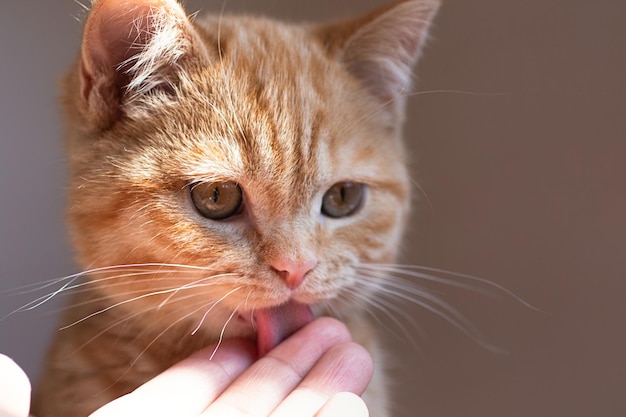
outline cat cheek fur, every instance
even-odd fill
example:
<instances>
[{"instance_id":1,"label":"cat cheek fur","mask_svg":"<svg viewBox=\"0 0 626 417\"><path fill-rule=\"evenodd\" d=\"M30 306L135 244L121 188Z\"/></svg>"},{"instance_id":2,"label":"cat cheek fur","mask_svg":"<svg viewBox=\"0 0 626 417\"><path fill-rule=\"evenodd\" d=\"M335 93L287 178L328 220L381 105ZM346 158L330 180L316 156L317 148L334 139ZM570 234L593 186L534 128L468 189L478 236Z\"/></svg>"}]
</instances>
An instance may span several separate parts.
<instances>
[{"instance_id":1,"label":"cat cheek fur","mask_svg":"<svg viewBox=\"0 0 626 417\"><path fill-rule=\"evenodd\" d=\"M82 416L134 388L201 347L216 341L221 335L255 337L250 317L254 309L272 307L290 300L313 305L317 314L336 314L346 320L355 340L369 349L380 368L383 360L364 310L374 288L358 288L358 263L392 263L395 259L409 207L410 184L401 137L405 98L410 89L411 69L419 57L431 21L439 5L439 0L403 0L356 19L322 25L293 25L259 17L209 16L192 22L176 0L96 0L86 23L80 56L64 82L64 103L70 171L68 223L79 263L87 272L63 320L67 328L55 337L32 409L39 417ZM204 218L195 210L188 194L188 185L197 182L234 181L244 191L244 211L237 217L220 223ZM322 195L342 180L366 184L365 204L352 215L335 220L321 215ZM272 266L280 262L305 260L316 265L293 292ZM372 417L387 417L385 381L379 371L366 394Z\"/></svg>"}]
</instances>

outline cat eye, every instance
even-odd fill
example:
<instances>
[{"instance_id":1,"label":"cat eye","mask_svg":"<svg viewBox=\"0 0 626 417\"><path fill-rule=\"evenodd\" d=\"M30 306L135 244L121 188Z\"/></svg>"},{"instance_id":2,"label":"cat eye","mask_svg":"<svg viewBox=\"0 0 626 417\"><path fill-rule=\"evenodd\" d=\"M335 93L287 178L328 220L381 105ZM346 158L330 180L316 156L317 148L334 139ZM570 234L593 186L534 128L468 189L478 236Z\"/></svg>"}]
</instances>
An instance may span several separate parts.
<instances>
[{"instance_id":1,"label":"cat eye","mask_svg":"<svg viewBox=\"0 0 626 417\"><path fill-rule=\"evenodd\" d=\"M224 182L206 183L200 182L191 184L189 189L191 198L194 205L198 212L203 216L212 220L224 220L240 213L243 208L243 194L239 185L231 181Z\"/></svg>"},{"instance_id":2,"label":"cat eye","mask_svg":"<svg viewBox=\"0 0 626 417\"><path fill-rule=\"evenodd\" d=\"M355 213L361 207L364 196L365 185L360 183L346 182L341 182L332 186L324 195L322 203L322 213L327 216L333 218L339 218L349 216Z\"/></svg>"}]
</instances>

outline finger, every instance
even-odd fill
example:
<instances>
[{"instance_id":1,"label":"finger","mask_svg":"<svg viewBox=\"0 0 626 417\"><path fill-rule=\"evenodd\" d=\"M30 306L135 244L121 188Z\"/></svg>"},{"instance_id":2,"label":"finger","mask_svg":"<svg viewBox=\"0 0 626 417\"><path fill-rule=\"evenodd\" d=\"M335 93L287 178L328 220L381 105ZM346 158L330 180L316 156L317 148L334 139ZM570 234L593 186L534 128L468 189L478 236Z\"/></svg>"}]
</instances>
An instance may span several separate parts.
<instances>
[{"instance_id":1,"label":"finger","mask_svg":"<svg viewBox=\"0 0 626 417\"><path fill-rule=\"evenodd\" d=\"M203 417L243 417L252 416L256 417L269 415L277 406L299 384L318 361L332 346L350 341L351 337L345 325L336 320L328 318L321 318L304 327L258 361L229 387L219 399L206 410Z\"/></svg>"},{"instance_id":2,"label":"finger","mask_svg":"<svg viewBox=\"0 0 626 417\"><path fill-rule=\"evenodd\" d=\"M256 348L252 343L242 340L225 340L210 360L216 346L208 347L197 352L146 383L133 392L108 404L94 413L91 417L118 417L122 415L148 415L152 417L162 416L172 417L198 416L212 402L246 369L256 360Z\"/></svg>"},{"instance_id":3,"label":"finger","mask_svg":"<svg viewBox=\"0 0 626 417\"><path fill-rule=\"evenodd\" d=\"M0 354L0 416L13 417L27 417L29 413L31 388L29 380L23 370L11 359L4 355Z\"/></svg>"},{"instance_id":4,"label":"finger","mask_svg":"<svg viewBox=\"0 0 626 417\"><path fill-rule=\"evenodd\" d=\"M327 351L302 382L275 410L271 415L273 417L312 416L326 404L332 396L340 392L350 392L358 395L362 394L371 380L373 369L372 359L368 352L362 347L354 343L344 343L332 347Z\"/></svg>"},{"instance_id":5,"label":"finger","mask_svg":"<svg viewBox=\"0 0 626 417\"><path fill-rule=\"evenodd\" d=\"M360 396L350 392L341 392L333 395L325 405L320 410L314 417L343 417L347 416L354 417L369 417L369 412L367 406Z\"/></svg>"}]
</instances>

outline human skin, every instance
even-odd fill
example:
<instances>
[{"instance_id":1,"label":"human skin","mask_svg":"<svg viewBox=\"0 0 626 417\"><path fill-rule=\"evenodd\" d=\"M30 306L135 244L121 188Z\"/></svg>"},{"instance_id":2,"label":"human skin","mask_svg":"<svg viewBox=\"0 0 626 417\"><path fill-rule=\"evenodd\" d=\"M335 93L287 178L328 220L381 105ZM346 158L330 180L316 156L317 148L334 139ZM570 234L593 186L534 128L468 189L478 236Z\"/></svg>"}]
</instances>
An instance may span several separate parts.
<instances>
[{"instance_id":1,"label":"human skin","mask_svg":"<svg viewBox=\"0 0 626 417\"><path fill-rule=\"evenodd\" d=\"M371 379L373 368L371 358L364 348L354 343L346 327L335 319L321 318L306 326L261 358L257 358L256 346L247 340L225 340L216 351L214 345L200 350L130 393L100 408L91 417L110 417L124 415L136 415L194 417L289 417L296 415L300 417L328 417L340 415L368 417L367 407L360 397ZM26 397L0 395L0 417L27 417L27 403L13 401L18 397L27 399L30 388L22 371L9 359L0 361L0 387L17 388L15 382L20 382L20 394L26 392ZM12 370L6 373L4 368Z\"/></svg>"},{"instance_id":2,"label":"human skin","mask_svg":"<svg viewBox=\"0 0 626 417\"><path fill-rule=\"evenodd\" d=\"M0 417L24 417L28 416L31 388L29 380L23 370L12 360L4 355L0 354Z\"/></svg>"}]
</instances>

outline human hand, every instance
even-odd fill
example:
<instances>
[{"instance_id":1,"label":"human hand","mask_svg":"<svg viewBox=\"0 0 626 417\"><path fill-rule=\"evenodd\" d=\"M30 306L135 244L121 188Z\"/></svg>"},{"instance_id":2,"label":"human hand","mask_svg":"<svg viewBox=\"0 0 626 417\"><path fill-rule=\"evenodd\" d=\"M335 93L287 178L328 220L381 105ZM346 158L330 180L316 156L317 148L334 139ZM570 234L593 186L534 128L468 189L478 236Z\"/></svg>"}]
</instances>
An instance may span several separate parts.
<instances>
[{"instance_id":1,"label":"human hand","mask_svg":"<svg viewBox=\"0 0 626 417\"><path fill-rule=\"evenodd\" d=\"M344 325L334 319L322 318L311 323L286 340L261 359L256 359L256 347L247 340L225 340L210 361L215 345L202 349L146 383L133 392L106 405L93 413L91 417L116 417L130 415L193 417L294 417L332 417L336 416L367 417L369 412L360 397L371 379L373 368L371 358L363 348L351 342L351 337ZM0 354L0 417L28 417L30 384L24 372L8 357Z\"/></svg>"},{"instance_id":2,"label":"human hand","mask_svg":"<svg viewBox=\"0 0 626 417\"><path fill-rule=\"evenodd\" d=\"M31 387L28 378L22 369L12 360L4 355L0 354L0 417L27 417L29 409Z\"/></svg>"},{"instance_id":3,"label":"human hand","mask_svg":"<svg viewBox=\"0 0 626 417\"><path fill-rule=\"evenodd\" d=\"M271 351L264 357L257 360L255 345L245 340L224 340L213 359L209 360L215 346L210 346L192 355L148 382L133 392L110 403L95 412L91 417L116 417L128 415L137 415L191 417L333 417L337 416L368 417L367 408L360 397L371 379L373 368L371 357L362 347L351 342L351 337L344 325L333 319L321 318L306 326Z\"/></svg>"}]
</instances>

